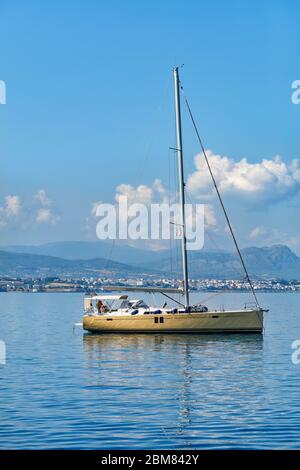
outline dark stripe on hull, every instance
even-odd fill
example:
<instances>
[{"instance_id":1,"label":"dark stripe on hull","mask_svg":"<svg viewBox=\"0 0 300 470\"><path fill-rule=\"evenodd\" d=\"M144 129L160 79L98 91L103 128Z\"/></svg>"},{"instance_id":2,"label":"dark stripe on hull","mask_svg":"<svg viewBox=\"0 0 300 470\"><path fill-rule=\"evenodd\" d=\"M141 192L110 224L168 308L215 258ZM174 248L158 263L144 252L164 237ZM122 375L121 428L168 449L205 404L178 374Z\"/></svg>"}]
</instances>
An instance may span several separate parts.
<instances>
[{"instance_id":1,"label":"dark stripe on hull","mask_svg":"<svg viewBox=\"0 0 300 470\"><path fill-rule=\"evenodd\" d=\"M251 333L252 334L262 334L262 329L241 329L237 330L237 329L230 330L230 329L226 330L222 329L214 329L208 328L210 329L189 330L191 329L183 330L117 330L85 329L89 332L95 334L110 334L121 333L132 334L141 333L146 334L144 333L155 334L165 334L163 333L174 334L178 333L187 334L185 333L192 334L211 334L209 333L236 334L243 333L247 334Z\"/></svg>"}]
</instances>

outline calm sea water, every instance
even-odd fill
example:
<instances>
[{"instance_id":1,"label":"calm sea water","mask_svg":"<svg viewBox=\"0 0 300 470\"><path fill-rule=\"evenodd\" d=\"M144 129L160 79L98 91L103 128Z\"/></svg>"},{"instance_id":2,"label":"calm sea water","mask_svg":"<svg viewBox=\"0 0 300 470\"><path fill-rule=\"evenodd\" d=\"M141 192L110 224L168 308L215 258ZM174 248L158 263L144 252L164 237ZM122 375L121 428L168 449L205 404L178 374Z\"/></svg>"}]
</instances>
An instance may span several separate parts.
<instances>
[{"instance_id":1,"label":"calm sea water","mask_svg":"<svg viewBox=\"0 0 300 470\"><path fill-rule=\"evenodd\" d=\"M294 365L291 360L291 343L300 337L300 294L264 294L260 296L263 304L272 310L266 317L264 336L258 335L96 335L83 334L80 328L73 329L74 322L81 320L82 294L32 294L0 293L0 339L6 341L7 355L6 365L0 365L0 447L14 449L66 448L95 449L159 449L244 448L300 448L300 365ZM226 294L212 300L210 305L241 306L248 296L241 294Z\"/></svg>"}]
</instances>

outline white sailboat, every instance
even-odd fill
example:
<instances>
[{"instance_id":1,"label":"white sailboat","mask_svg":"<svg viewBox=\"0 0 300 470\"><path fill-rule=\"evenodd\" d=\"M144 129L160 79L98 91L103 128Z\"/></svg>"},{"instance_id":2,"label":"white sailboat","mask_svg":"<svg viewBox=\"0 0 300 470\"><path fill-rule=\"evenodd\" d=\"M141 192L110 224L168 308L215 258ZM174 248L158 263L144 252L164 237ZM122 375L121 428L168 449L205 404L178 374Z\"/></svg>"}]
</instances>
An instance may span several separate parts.
<instances>
[{"instance_id":1,"label":"white sailboat","mask_svg":"<svg viewBox=\"0 0 300 470\"><path fill-rule=\"evenodd\" d=\"M149 293L158 292L169 298L173 294L181 294L184 298L180 302L172 299L178 304L172 307L162 306L151 306L141 299L129 299L128 294L98 294L86 296L84 302L83 328L92 333L126 332L136 333L141 332L159 332L170 333L174 332L195 333L263 333L264 310L260 307L235 237L226 211L212 172L193 117L187 101L187 106L211 175L212 179L241 262L243 267L255 301L255 306L251 308L245 308L233 310L211 310L200 304L190 305L185 222L185 192L182 147L180 88L178 68L173 69L175 100L177 153L178 157L179 191L180 200L182 233L181 240L182 265L183 279L181 289L172 289L145 287L147 288L126 288L127 291L145 292ZM107 286L108 291L121 291L120 287Z\"/></svg>"}]
</instances>

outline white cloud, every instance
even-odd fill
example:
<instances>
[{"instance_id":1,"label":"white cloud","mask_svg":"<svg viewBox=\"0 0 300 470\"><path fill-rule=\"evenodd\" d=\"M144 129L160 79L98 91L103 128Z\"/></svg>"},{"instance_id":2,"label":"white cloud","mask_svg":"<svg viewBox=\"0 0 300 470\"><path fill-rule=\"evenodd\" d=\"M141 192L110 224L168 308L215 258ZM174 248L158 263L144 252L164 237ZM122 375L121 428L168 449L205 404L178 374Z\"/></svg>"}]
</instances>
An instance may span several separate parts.
<instances>
[{"instance_id":1,"label":"white cloud","mask_svg":"<svg viewBox=\"0 0 300 470\"><path fill-rule=\"evenodd\" d=\"M54 214L50 209L46 208L42 208L38 210L36 217L36 222L41 223L49 223L53 225L54 225L58 222L60 218L59 216Z\"/></svg>"},{"instance_id":2,"label":"white cloud","mask_svg":"<svg viewBox=\"0 0 300 470\"><path fill-rule=\"evenodd\" d=\"M169 202L169 197L167 189L163 185L159 179L156 179L151 186L143 185L138 185L137 187L127 184L122 184L118 186L117 185L115 199L117 208L120 203L121 206L121 201L124 196L127 200L127 204L130 212L130 206L137 204L141 204L146 207L146 212L142 215L141 213L140 217L149 220L149 209L152 204L165 204ZM121 212L123 211L118 210L119 220L123 219L123 220L127 221L127 214ZM159 242L155 240L154 245L158 244ZM129 214L128 219L131 218Z\"/></svg>"},{"instance_id":3,"label":"white cloud","mask_svg":"<svg viewBox=\"0 0 300 470\"><path fill-rule=\"evenodd\" d=\"M255 244L260 246L265 245L267 246L272 245L286 245L293 250L299 253L300 245L300 235L294 235L281 230L276 228L269 228L262 226L257 226L250 232L249 237L251 240L255 240Z\"/></svg>"},{"instance_id":4,"label":"white cloud","mask_svg":"<svg viewBox=\"0 0 300 470\"><path fill-rule=\"evenodd\" d=\"M47 207L51 205L51 202L47 195L45 190L44 189L40 189L34 196L34 199L42 205Z\"/></svg>"},{"instance_id":5,"label":"white cloud","mask_svg":"<svg viewBox=\"0 0 300 470\"><path fill-rule=\"evenodd\" d=\"M14 221L19 217L21 210L21 201L19 196L17 195L7 195L4 200L5 200L5 204L4 205L0 207L0 227L4 227L8 225L9 223Z\"/></svg>"},{"instance_id":6,"label":"white cloud","mask_svg":"<svg viewBox=\"0 0 300 470\"><path fill-rule=\"evenodd\" d=\"M299 160L294 160L290 163L285 162L279 155L271 159L264 159L257 163L251 163L245 158L236 161L229 157L214 154L210 149L206 151L221 194L230 197L236 203L241 202L244 207L260 208L275 204L288 199L300 193L300 169ZM186 187L194 202L205 203L205 232L217 235L228 231L228 227L223 224L216 215L214 208L219 206L215 206L215 191L206 164L203 154L199 154L194 157L195 171L188 176L186 183ZM115 203L117 207L121 198L126 196L128 205L133 204L143 204L148 207L152 204L174 203L176 198L174 194L169 193L160 180L156 180L150 185L139 185L135 187L129 184L122 184L116 187ZM255 227L249 235L249 239L258 241L267 235L265 227ZM285 234L279 235L274 232L270 238L280 239L294 245L298 244L298 238L289 237ZM98 202L93 205L91 213L95 224L96 209L100 203Z\"/></svg>"},{"instance_id":7,"label":"white cloud","mask_svg":"<svg viewBox=\"0 0 300 470\"><path fill-rule=\"evenodd\" d=\"M17 195L9 195L5 196L3 206L0 206L0 228L13 226L21 229L25 229L32 225L34 222L40 224L56 224L60 218L52 206L52 202L48 197L45 190L41 189L27 201L21 203L21 198Z\"/></svg>"},{"instance_id":8,"label":"white cloud","mask_svg":"<svg viewBox=\"0 0 300 470\"><path fill-rule=\"evenodd\" d=\"M98 206L103 203L101 201L97 201L97 202L92 203L91 214L92 216L96 216Z\"/></svg>"},{"instance_id":9,"label":"white cloud","mask_svg":"<svg viewBox=\"0 0 300 470\"><path fill-rule=\"evenodd\" d=\"M170 194L168 190L158 178L150 185L142 185L135 186L128 184L121 184L116 187L115 200L115 204L116 214L118 218L117 224L122 221L128 222L133 217L137 217L130 210L130 206L137 205L143 205L147 211L138 213L139 220L146 220L150 225L152 213L150 209L152 204L158 204L171 205L174 210L176 199L176 195ZM169 248L170 240L159 239L151 240L147 238L147 240L134 240L126 239L127 245L142 247L144 244L148 249L155 250L159 250ZM217 226L217 221L214 213L213 208L210 204L206 204L204 212L205 228L215 230ZM86 220L85 230L88 232L95 229L95 224L98 219L97 214L97 209L102 203L101 201L92 203L90 215ZM175 213L171 212L169 221L164 218L164 222L170 225L171 238L173 238L175 232L179 231L178 225L180 225L180 213L176 209ZM194 232L196 218L195 207L192 212L186 211L186 221L187 229ZM121 204L124 204L124 198L126 198L128 213L122 212L122 208ZM198 211L197 217L198 225L200 216ZM138 207L136 210L139 211Z\"/></svg>"},{"instance_id":10,"label":"white cloud","mask_svg":"<svg viewBox=\"0 0 300 470\"><path fill-rule=\"evenodd\" d=\"M45 189L41 189L34 195L34 199L39 206L36 212L35 221L39 224L48 224L55 225L61 219L52 208L52 202L47 195Z\"/></svg>"},{"instance_id":11,"label":"white cloud","mask_svg":"<svg viewBox=\"0 0 300 470\"><path fill-rule=\"evenodd\" d=\"M144 185L140 185L136 188L128 184L121 184L116 188L117 192L115 199L118 204L121 196L126 196L129 204L134 203L150 204L152 199L152 189Z\"/></svg>"},{"instance_id":12,"label":"white cloud","mask_svg":"<svg viewBox=\"0 0 300 470\"><path fill-rule=\"evenodd\" d=\"M259 163L253 163L249 162L244 158L236 162L231 158L215 154L211 150L207 150L207 154L218 186L222 195L238 196L251 205L265 204L273 204L287 198L297 194L300 190L300 175L299 160L293 160L290 164L286 164L279 155L270 160L264 159ZM196 170L188 177L187 184L188 190L196 197L204 200L212 197L214 190L203 154L197 154L194 159Z\"/></svg>"},{"instance_id":13,"label":"white cloud","mask_svg":"<svg viewBox=\"0 0 300 470\"><path fill-rule=\"evenodd\" d=\"M257 226L251 231L249 235L250 239L255 239L260 237L266 234L266 230L265 228L261 226Z\"/></svg>"},{"instance_id":14,"label":"white cloud","mask_svg":"<svg viewBox=\"0 0 300 470\"><path fill-rule=\"evenodd\" d=\"M126 196L129 204L133 204L137 203L144 204L148 206L152 203L166 203L169 201L168 196L168 192L161 182L160 180L156 179L152 185L153 186L140 185L136 187L136 188L129 184L122 184L117 186L115 199L118 204L120 196Z\"/></svg>"},{"instance_id":15,"label":"white cloud","mask_svg":"<svg viewBox=\"0 0 300 470\"><path fill-rule=\"evenodd\" d=\"M205 228L208 229L213 228L211 229L216 229L217 227L217 220L214 211L213 206L210 204L205 204L205 215L204 213L205 221Z\"/></svg>"},{"instance_id":16,"label":"white cloud","mask_svg":"<svg viewBox=\"0 0 300 470\"><path fill-rule=\"evenodd\" d=\"M13 216L17 217L19 215L21 208L21 204L20 197L16 195L10 196L12 195L9 195L5 197L5 202L4 211L6 212L7 216Z\"/></svg>"}]
</instances>

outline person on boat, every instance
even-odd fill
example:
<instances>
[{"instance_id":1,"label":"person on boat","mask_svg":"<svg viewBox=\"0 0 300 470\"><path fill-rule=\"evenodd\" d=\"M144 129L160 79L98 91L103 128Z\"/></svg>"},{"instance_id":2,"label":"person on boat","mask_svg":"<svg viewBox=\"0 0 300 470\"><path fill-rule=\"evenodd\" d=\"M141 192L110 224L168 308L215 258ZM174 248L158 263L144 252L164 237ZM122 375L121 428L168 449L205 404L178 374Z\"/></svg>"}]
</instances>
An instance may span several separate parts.
<instances>
[{"instance_id":1,"label":"person on boat","mask_svg":"<svg viewBox=\"0 0 300 470\"><path fill-rule=\"evenodd\" d=\"M96 305L97 305L98 314L99 313L104 313L106 311L106 307L104 303L99 299Z\"/></svg>"}]
</instances>

